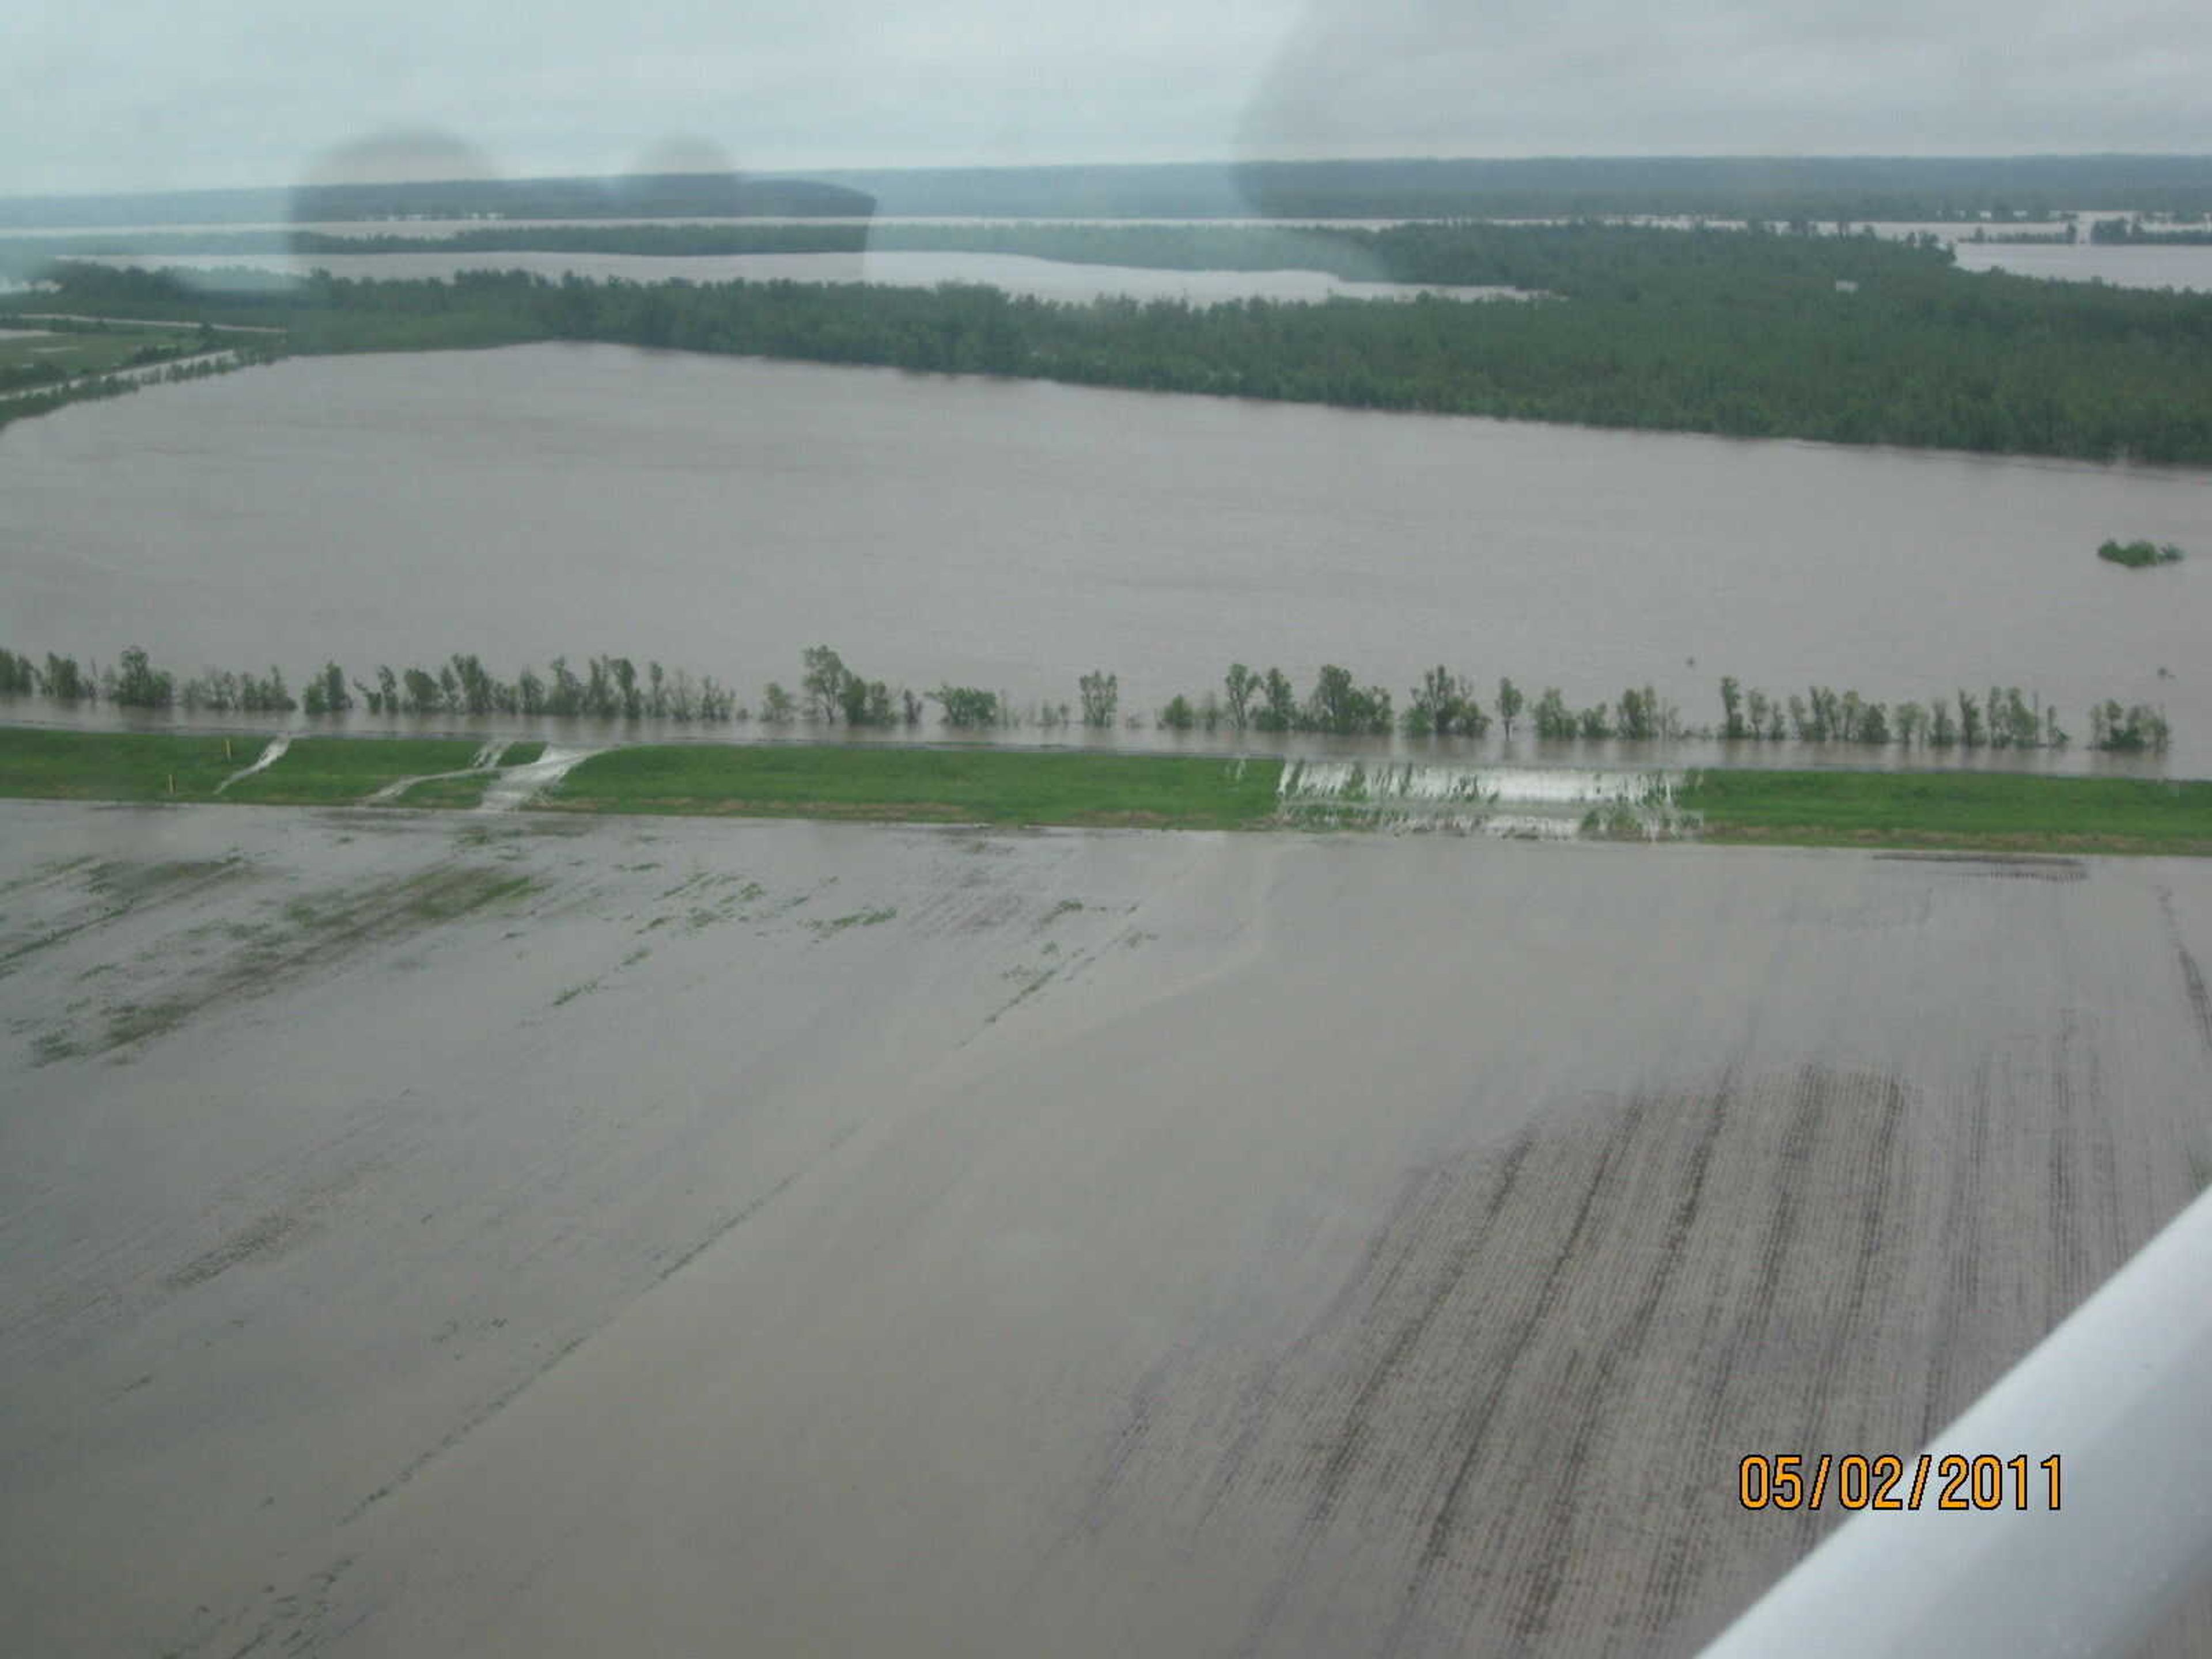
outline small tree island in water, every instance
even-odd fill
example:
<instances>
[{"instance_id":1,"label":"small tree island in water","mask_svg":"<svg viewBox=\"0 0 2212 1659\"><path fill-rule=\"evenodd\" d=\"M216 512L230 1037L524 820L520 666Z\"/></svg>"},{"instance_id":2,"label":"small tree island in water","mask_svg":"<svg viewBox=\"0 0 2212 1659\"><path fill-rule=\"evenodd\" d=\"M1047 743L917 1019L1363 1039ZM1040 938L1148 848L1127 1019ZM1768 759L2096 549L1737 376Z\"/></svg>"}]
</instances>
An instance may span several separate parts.
<instances>
[{"instance_id":1,"label":"small tree island in water","mask_svg":"<svg viewBox=\"0 0 2212 1659\"><path fill-rule=\"evenodd\" d=\"M2138 540L2124 544L2110 538L2100 546L2097 555L2100 559L2132 568L2179 563L2184 556L2182 550L2173 544L2154 544L2147 540Z\"/></svg>"}]
</instances>

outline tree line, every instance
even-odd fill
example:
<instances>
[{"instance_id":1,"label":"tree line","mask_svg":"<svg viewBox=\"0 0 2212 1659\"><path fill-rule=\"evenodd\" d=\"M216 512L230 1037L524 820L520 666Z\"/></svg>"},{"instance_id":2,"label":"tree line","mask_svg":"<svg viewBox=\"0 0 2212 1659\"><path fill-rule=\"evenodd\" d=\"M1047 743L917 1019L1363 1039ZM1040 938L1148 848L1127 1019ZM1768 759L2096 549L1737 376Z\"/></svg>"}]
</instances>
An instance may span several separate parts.
<instances>
[{"instance_id":1,"label":"tree line","mask_svg":"<svg viewBox=\"0 0 2212 1659\"><path fill-rule=\"evenodd\" d=\"M48 385L45 389L0 397L0 428L13 421L41 415L74 403L128 395L148 385L186 383L275 361L282 353L281 344L263 342L235 347L224 346L228 356L206 357L189 362L172 362L156 373L109 372Z\"/></svg>"},{"instance_id":2,"label":"tree line","mask_svg":"<svg viewBox=\"0 0 2212 1659\"><path fill-rule=\"evenodd\" d=\"M1727 741L1771 741L1971 749L2063 748L2073 740L2061 725L2057 709L2014 687L1991 687L1981 697L1963 690L1924 703L1911 699L1890 705L1862 698L1858 691L1814 685L1804 694L1776 698L1758 689L1745 691L1732 676L1719 681L1723 723L1711 734ZM2147 704L2108 701L2091 707L2090 748L2117 752L2164 751L2170 743L2171 729L2163 711Z\"/></svg>"},{"instance_id":3,"label":"tree line","mask_svg":"<svg viewBox=\"0 0 2212 1659\"><path fill-rule=\"evenodd\" d=\"M2212 185L2201 158L2181 154L1952 157L1686 156L1389 159L889 169L825 172L804 179L727 173L319 185L289 188L42 198L0 204L0 223L142 225L190 219L240 223L488 215L533 219L817 214L942 216L1386 218L1486 216L1512 218L1595 214L1923 220L2034 218L2088 202L2154 210L2212 208Z\"/></svg>"},{"instance_id":4,"label":"tree line","mask_svg":"<svg viewBox=\"0 0 2212 1659\"><path fill-rule=\"evenodd\" d=\"M1230 665L1218 690L1176 695L1153 716L1159 728L1176 732L1484 738L1496 725L1508 741L1522 726L1540 741L1666 742L1692 737L1730 742L2006 750L2063 748L2072 741L2055 708L2014 686L1888 703L1820 684L1781 696L1721 677L1719 726L1689 727L1678 707L1650 685L1625 687L1616 699L1577 707L1556 687L1545 687L1533 701L1510 678L1500 678L1486 708L1472 678L1440 664L1425 672L1399 708L1390 690L1337 665L1323 665L1303 696L1279 666L1256 671L1241 661ZM181 682L133 646L108 669L49 653L43 662L0 648L0 695L198 712L343 714L359 707L374 715L492 714L723 722L754 718L715 678L605 654L586 659L580 674L556 656L543 678L527 667L512 682L497 678L471 653L456 653L435 669L379 667L368 684L327 661L294 696L280 668L263 675L210 670ZM854 671L831 646L805 647L796 694L776 680L765 685L757 717L772 726L805 722L865 728L921 726L933 702L945 726L966 730L1033 726L1142 726L1141 716L1121 716L1119 676L1097 669L1079 677L1077 702L1019 708L1003 691L944 683L922 695ZM2164 752L2172 736L2162 708L2111 700L2091 706L2088 747L2111 752Z\"/></svg>"},{"instance_id":5,"label":"tree line","mask_svg":"<svg viewBox=\"0 0 2212 1659\"><path fill-rule=\"evenodd\" d=\"M349 678L336 662L328 662L307 678L295 696L280 668L239 672L210 668L187 678L154 666L144 649L132 646L109 668L48 653L41 665L30 656L0 649L0 696L38 696L64 703L106 702L117 707L219 713L339 714L360 707L371 715L499 714L720 721L744 717L732 693L710 675L697 677L649 661L641 672L631 659L602 655L587 659L580 674L571 669L565 656L554 658L544 677L527 666L512 682L494 677L474 653L456 653L436 668L378 666L369 682Z\"/></svg>"},{"instance_id":6,"label":"tree line","mask_svg":"<svg viewBox=\"0 0 2212 1659\"><path fill-rule=\"evenodd\" d=\"M1585 224L1537 226L1417 224L1371 231L1089 227L1054 228L1128 263L1171 260L1177 240L1207 265L1279 258L1292 237L1299 264L1409 283L1504 284L1552 297L1480 304L1440 298L1305 302L1053 301L958 283L927 289L836 283L550 281L522 272L460 273L449 281L356 281L316 275L278 293L196 294L164 273L64 264L57 272L70 305L149 317L230 316L284 326L295 351L420 349L567 338L1134 388L1630 428L2178 463L2212 464L2212 296L1960 271L1947 249L1926 241Z\"/></svg>"},{"instance_id":7,"label":"tree line","mask_svg":"<svg viewBox=\"0 0 2212 1659\"><path fill-rule=\"evenodd\" d=\"M2097 220L2091 227L2090 240L2093 244L2109 246L2212 246L2212 229L2199 226L2183 228L2160 228L2147 226L2140 218L2108 218Z\"/></svg>"}]
</instances>

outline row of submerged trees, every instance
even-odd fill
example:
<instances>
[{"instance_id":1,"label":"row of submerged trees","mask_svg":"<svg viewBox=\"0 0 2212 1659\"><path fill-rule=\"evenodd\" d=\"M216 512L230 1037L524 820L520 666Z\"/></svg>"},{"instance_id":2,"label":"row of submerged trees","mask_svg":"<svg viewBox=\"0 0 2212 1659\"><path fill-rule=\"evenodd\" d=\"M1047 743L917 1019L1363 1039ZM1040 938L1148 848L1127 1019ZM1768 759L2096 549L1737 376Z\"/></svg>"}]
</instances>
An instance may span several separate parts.
<instances>
[{"instance_id":1,"label":"row of submerged trees","mask_svg":"<svg viewBox=\"0 0 2212 1659\"><path fill-rule=\"evenodd\" d=\"M1713 735L1726 740L1920 745L1933 748L2061 748L2073 740L2060 724L2057 709L2012 687L1990 687L1983 698L1961 690L1950 697L1887 704L1862 699L1856 690L1812 686L1805 695L1777 699L1757 689L1745 691L1731 676L1720 681L1724 723ZM2170 727L2162 710L2144 704L2093 703L2089 746L2100 750L2163 752L2170 742Z\"/></svg>"},{"instance_id":2,"label":"row of submerged trees","mask_svg":"<svg viewBox=\"0 0 2212 1659\"><path fill-rule=\"evenodd\" d=\"M351 684L371 714L490 714L724 722L738 716L734 695L709 675L694 678L687 670L668 671L653 660L641 672L632 659L604 655L588 658L580 676L563 656L553 658L544 678L527 667L512 683L496 678L474 654L457 653L434 672L414 666L398 672L380 665L374 687L356 680ZM304 711L311 714L343 712L354 706L339 669L329 663L319 675L320 707L312 688Z\"/></svg>"},{"instance_id":3,"label":"row of submerged trees","mask_svg":"<svg viewBox=\"0 0 2212 1659\"><path fill-rule=\"evenodd\" d=\"M2001 750L2063 747L2072 741L2055 708L2012 686L1889 704L1820 684L1782 697L1721 678L1722 724L1694 728L1651 685L1626 688L1614 701L1576 707L1555 687L1530 698L1507 677L1486 708L1472 679L1440 665L1425 672L1399 709L1390 691L1334 665L1324 665L1303 696L1279 666L1256 671L1241 662L1231 664L1218 690L1174 696L1155 716L1159 727L1174 732L1483 738L1496 726L1508 740L1523 726L1539 740L1650 742L1697 737L1730 741ZM332 661L308 678L296 698L277 667L262 674L211 670L180 682L134 646L108 669L49 653L42 663L0 648L0 694L196 712L410 714L501 714L726 722L753 717L715 678L604 654L586 659L580 674L557 656L544 678L526 668L514 682L496 678L474 654L457 653L438 669L378 667L374 684L349 678ZM831 647L806 647L796 692L773 680L765 687L758 714L766 725L843 724L858 728L920 726L933 702L944 725L957 729L1142 726L1141 716L1121 714L1119 676L1097 669L1079 678L1077 702L1018 708L1003 691L944 684L924 695L854 672ZM2104 751L2164 752L2172 735L2165 712L2145 703L2092 705L2088 747Z\"/></svg>"},{"instance_id":4,"label":"row of submerged trees","mask_svg":"<svg viewBox=\"0 0 2212 1659\"><path fill-rule=\"evenodd\" d=\"M145 651L134 646L108 668L51 653L40 663L0 648L0 696L41 696L64 703L105 702L125 708L182 708L188 712L343 714L359 707L374 714L491 714L726 721L741 715L732 693L713 679L649 662L642 674L628 658L591 658L580 676L562 657L554 659L544 678L526 668L514 682L497 679L474 654L457 653L434 671L415 666L400 671L381 665L369 684L349 677L333 661L312 674L295 696L281 670L272 665L264 675L212 669L184 679L152 665Z\"/></svg>"},{"instance_id":5,"label":"row of submerged trees","mask_svg":"<svg viewBox=\"0 0 2212 1659\"><path fill-rule=\"evenodd\" d=\"M1472 681L1441 665L1425 672L1394 723L1391 693L1381 687L1357 685L1348 670L1326 665L1304 700L1278 668L1258 674L1239 662L1224 675L1222 696L1209 692L1196 702L1179 694L1161 711L1158 723L1164 728L1382 735L1485 737L1496 722L1509 740L1523 718L1539 740L1662 741L1692 737L1727 740L2002 749L2063 747L2071 741L2055 709L2012 687L1890 705L1819 684L1781 698L1722 678L1723 722L1719 727L1687 727L1678 707L1648 685L1625 689L1614 702L1574 707L1557 688L1546 688L1532 703L1510 678L1500 678L1491 710L1481 706ZM2164 751L2170 743L2171 729L2162 709L2109 700L2092 706L2089 747L2107 751Z\"/></svg>"},{"instance_id":6,"label":"row of submerged trees","mask_svg":"<svg viewBox=\"0 0 2212 1659\"><path fill-rule=\"evenodd\" d=\"M263 340L233 346L227 337L222 353L168 363L165 368L118 371L79 376L29 390L15 391L0 397L0 427L15 420L47 413L74 402L129 395L147 386L179 384L205 379L276 361L283 354L281 346Z\"/></svg>"}]
</instances>

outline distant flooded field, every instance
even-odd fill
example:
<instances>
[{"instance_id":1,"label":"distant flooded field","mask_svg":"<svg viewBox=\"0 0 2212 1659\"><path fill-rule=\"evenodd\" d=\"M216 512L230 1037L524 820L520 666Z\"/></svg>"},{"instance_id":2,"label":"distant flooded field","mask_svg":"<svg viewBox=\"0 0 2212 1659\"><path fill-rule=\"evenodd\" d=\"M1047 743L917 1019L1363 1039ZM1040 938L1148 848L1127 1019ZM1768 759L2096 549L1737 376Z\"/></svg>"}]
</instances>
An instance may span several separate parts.
<instances>
[{"instance_id":1,"label":"distant flooded field","mask_svg":"<svg viewBox=\"0 0 2212 1659\"><path fill-rule=\"evenodd\" d=\"M1145 721L1177 692L1200 697L1233 660L1282 666L1303 693L1331 661L1398 696L1437 663L1471 675L1486 702L1501 674L1584 706L1649 683L1697 724L1718 723L1721 674L1782 696L1817 682L1888 702L2014 685L2057 705L2079 744L2093 699L2165 705L2176 733L2172 772L2212 775L2212 685L2200 663L2212 626L2212 477L2202 472L1595 430L584 347L307 360L65 410L0 432L0 481L10 516L8 647L114 658L134 642L181 672L281 664L294 680L331 656L356 675L473 652L500 676L604 650L715 674L757 706L765 681L796 685L803 646L831 643L857 672L925 691L944 681L1004 690L1019 705L1073 702L1079 674L1116 672L1123 713ZM2110 538L2176 542L2195 556L2172 568L2126 572L2094 557ZM1901 751L1836 747L1809 758L1882 765ZM1738 745L1737 761L1808 759L1782 746ZM2079 746L2057 763L2098 766Z\"/></svg>"},{"instance_id":2,"label":"distant flooded field","mask_svg":"<svg viewBox=\"0 0 2212 1659\"><path fill-rule=\"evenodd\" d=\"M2002 269L2019 275L2051 280L2102 282L2119 287L2212 290L2212 246L2172 246L2077 244L2069 246L1976 244L1961 240L1954 244L1959 264L1966 270Z\"/></svg>"},{"instance_id":3,"label":"distant flooded field","mask_svg":"<svg viewBox=\"0 0 2212 1659\"><path fill-rule=\"evenodd\" d=\"M0 803L0 1595L26 1653L400 1652L680 1652L1634 1654L1691 1652L1833 1522L1743 1510L1735 1472L1747 1452L1915 1449L2174 1213L2208 1179L2212 869L2160 860L2006 860L1374 838L970 830ZM2198 1604L2156 1651L2203 1652L2212 1621Z\"/></svg>"}]
</instances>

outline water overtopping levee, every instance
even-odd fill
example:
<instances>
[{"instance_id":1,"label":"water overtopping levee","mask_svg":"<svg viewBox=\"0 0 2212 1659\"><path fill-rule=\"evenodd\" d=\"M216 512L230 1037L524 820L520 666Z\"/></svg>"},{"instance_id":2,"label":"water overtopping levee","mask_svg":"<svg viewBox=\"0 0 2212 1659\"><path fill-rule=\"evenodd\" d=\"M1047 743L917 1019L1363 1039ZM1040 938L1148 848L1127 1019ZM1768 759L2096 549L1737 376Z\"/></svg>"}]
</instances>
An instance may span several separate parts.
<instances>
[{"instance_id":1,"label":"water overtopping levee","mask_svg":"<svg viewBox=\"0 0 2212 1659\"><path fill-rule=\"evenodd\" d=\"M1585 837L1677 839L1694 830L1697 816L1677 807L1676 798L1690 775L1678 769L1540 768L1293 760L1285 762L1278 787L1279 813L1285 821L1304 825L1482 834L1520 839L1573 839Z\"/></svg>"}]
</instances>

